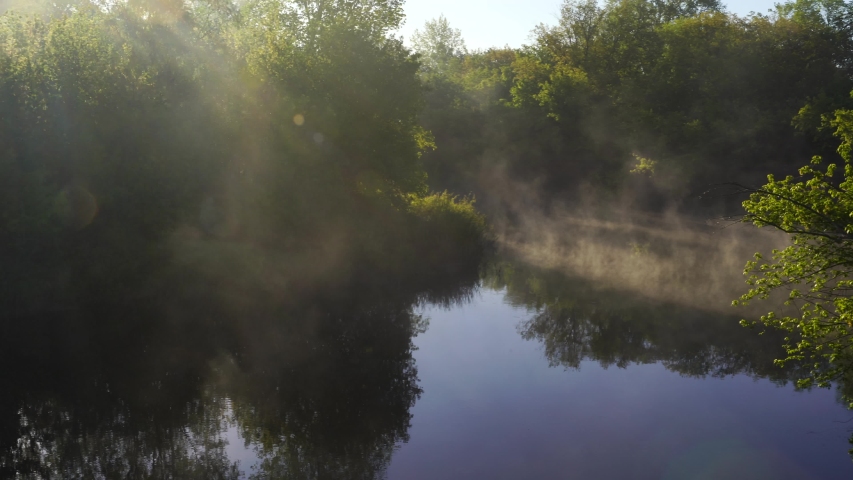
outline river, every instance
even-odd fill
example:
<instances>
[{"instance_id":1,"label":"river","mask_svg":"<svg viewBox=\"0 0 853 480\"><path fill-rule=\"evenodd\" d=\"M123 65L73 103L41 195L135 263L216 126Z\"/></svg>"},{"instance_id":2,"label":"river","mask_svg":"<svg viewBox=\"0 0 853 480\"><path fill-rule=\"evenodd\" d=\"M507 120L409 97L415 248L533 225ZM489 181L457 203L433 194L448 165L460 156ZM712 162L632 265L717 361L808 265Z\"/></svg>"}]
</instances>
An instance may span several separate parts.
<instances>
[{"instance_id":1,"label":"river","mask_svg":"<svg viewBox=\"0 0 853 480\"><path fill-rule=\"evenodd\" d=\"M516 479L520 478L745 479L853 479L853 464L848 453L853 417L834 390L797 391L798 366L777 367L772 360L781 354L781 336L740 327L738 314L647 296L642 291L578 276L508 255L484 270L480 279L464 279L457 284L392 292L388 282L361 282L344 290L300 290L300 303L249 301L238 293L210 295L215 285L170 287L176 298L145 303L119 304L2 327L0 356L5 365L0 405L0 477L9 478L263 478Z\"/></svg>"}]
</instances>

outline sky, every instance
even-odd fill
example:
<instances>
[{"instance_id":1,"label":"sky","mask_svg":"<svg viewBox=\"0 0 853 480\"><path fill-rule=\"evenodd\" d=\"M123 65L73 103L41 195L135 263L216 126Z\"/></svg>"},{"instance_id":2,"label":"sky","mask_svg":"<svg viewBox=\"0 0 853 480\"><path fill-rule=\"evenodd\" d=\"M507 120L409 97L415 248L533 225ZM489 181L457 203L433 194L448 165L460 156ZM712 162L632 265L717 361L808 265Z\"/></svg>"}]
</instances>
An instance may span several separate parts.
<instances>
[{"instance_id":1,"label":"sky","mask_svg":"<svg viewBox=\"0 0 853 480\"><path fill-rule=\"evenodd\" d=\"M425 22L442 14L447 18L451 26L460 30L469 50L483 49L506 46L519 47L523 44L530 43L529 36L533 28L540 23L555 24L562 0L405 0L406 23L398 33L408 39L415 29L422 28ZM726 2L729 12L744 15L752 11L764 13L780 0L731 0Z\"/></svg>"}]
</instances>

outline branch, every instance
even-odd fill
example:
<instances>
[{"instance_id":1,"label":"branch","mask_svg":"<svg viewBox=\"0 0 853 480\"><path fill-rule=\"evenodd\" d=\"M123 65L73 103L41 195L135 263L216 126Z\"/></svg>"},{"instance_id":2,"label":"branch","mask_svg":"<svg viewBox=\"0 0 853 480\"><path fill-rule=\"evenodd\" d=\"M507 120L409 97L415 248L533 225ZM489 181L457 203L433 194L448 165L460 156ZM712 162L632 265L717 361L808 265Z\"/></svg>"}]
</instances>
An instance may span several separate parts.
<instances>
[{"instance_id":1,"label":"branch","mask_svg":"<svg viewBox=\"0 0 853 480\"><path fill-rule=\"evenodd\" d=\"M762 187L757 189L753 187L749 187L735 182L730 182L722 185L730 185L741 189L741 193L756 193L771 196L798 206L825 220L828 223L833 225L838 229L843 231L845 226L841 226L832 218L822 213L815 210L810 206L799 201L774 192L769 192ZM803 231L801 232L787 232L790 233L799 233L813 235L820 235L812 232ZM774 224L768 223L770 225L785 231ZM745 218L748 218L752 215L746 215ZM826 235L822 235L828 238L833 238ZM845 238L852 238L848 236Z\"/></svg>"}]
</instances>

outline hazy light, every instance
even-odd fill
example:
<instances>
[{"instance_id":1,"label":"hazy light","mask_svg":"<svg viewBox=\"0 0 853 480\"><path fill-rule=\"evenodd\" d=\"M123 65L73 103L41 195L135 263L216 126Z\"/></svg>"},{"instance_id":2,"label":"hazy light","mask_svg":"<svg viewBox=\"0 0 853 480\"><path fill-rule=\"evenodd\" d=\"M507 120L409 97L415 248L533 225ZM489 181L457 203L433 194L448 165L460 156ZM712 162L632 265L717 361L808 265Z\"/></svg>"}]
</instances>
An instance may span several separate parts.
<instances>
[{"instance_id":1,"label":"hazy light","mask_svg":"<svg viewBox=\"0 0 853 480\"><path fill-rule=\"evenodd\" d=\"M323 143L324 139L324 137L322 133L317 132L313 134L313 139L315 143L319 145Z\"/></svg>"},{"instance_id":2,"label":"hazy light","mask_svg":"<svg viewBox=\"0 0 853 480\"><path fill-rule=\"evenodd\" d=\"M57 210L60 217L65 225L78 230L82 229L91 224L98 212L98 207L96 198L85 188L81 186L70 186L63 189L58 196L57 205Z\"/></svg>"},{"instance_id":3,"label":"hazy light","mask_svg":"<svg viewBox=\"0 0 853 480\"><path fill-rule=\"evenodd\" d=\"M301 114L297 114L293 117L293 121L297 126L301 126L304 124L305 120L304 116Z\"/></svg>"}]
</instances>

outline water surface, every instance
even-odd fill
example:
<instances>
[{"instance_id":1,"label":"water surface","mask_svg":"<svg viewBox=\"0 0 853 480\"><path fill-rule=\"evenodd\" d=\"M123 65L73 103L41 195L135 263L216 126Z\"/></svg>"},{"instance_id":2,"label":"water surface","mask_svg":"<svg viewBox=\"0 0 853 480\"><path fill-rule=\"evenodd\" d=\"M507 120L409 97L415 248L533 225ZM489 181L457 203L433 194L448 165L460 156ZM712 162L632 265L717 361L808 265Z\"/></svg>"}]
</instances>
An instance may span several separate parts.
<instances>
[{"instance_id":1,"label":"water surface","mask_svg":"<svg viewBox=\"0 0 853 480\"><path fill-rule=\"evenodd\" d=\"M839 423L853 418L837 401L832 391L795 392L791 384L783 385L747 373L722 377L687 375L659 362L606 367L593 360L582 360L576 367L550 366L541 342L522 339L518 331L535 312L506 304L506 291L485 291L470 305L452 310L429 309L430 329L414 341L419 348L415 355L424 394L412 410L411 440L393 456L388 478L675 478L814 479L851 478L853 467L847 454L850 424Z\"/></svg>"},{"instance_id":2,"label":"water surface","mask_svg":"<svg viewBox=\"0 0 853 480\"><path fill-rule=\"evenodd\" d=\"M366 278L355 284L303 289L287 299L249 295L233 285L188 281L173 285L155 302L106 304L86 310L4 323L0 337L3 371L0 411L0 475L21 478L389 478L393 479L472 478L669 478L828 479L853 477L853 465L847 452L853 417L830 390L796 391L792 382L800 373L796 366L775 367L782 339L770 332L763 336L739 326L737 316L671 304L514 260L498 262L480 278L464 278L433 285Z\"/></svg>"}]
</instances>

